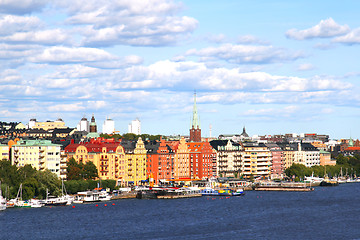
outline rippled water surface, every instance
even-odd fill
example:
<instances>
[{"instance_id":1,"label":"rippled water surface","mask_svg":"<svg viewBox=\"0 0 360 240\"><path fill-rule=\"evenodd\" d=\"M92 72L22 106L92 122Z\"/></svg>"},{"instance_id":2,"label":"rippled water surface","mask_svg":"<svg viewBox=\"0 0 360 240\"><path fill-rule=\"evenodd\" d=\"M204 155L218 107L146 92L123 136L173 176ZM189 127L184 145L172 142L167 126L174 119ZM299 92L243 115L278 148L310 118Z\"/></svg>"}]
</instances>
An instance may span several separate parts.
<instances>
[{"instance_id":1,"label":"rippled water surface","mask_svg":"<svg viewBox=\"0 0 360 240\"><path fill-rule=\"evenodd\" d=\"M187 199L163 200L120 200L104 203L75 205L75 209L71 206L33 209L10 209L0 212L0 239L360 239L360 182L332 187L318 187L312 192L262 192L248 191L244 197L218 198L206 197Z\"/></svg>"}]
</instances>

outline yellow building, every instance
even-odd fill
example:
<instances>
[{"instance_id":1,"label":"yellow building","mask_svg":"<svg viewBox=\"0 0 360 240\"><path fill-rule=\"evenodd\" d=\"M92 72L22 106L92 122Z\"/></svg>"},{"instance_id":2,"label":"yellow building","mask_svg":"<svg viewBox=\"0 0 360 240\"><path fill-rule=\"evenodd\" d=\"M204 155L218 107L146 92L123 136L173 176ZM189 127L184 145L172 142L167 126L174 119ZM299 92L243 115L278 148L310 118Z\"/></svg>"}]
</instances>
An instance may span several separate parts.
<instances>
[{"instance_id":1,"label":"yellow building","mask_svg":"<svg viewBox=\"0 0 360 240\"><path fill-rule=\"evenodd\" d=\"M258 176L265 177L265 178L270 176L271 171L271 167L272 155L269 149L263 144L255 144L249 143L251 144L243 144L242 158L243 162L243 166L242 173L244 177L249 178L251 175L255 177Z\"/></svg>"},{"instance_id":2,"label":"yellow building","mask_svg":"<svg viewBox=\"0 0 360 240\"><path fill-rule=\"evenodd\" d=\"M112 139L106 139L98 138L97 140L93 139L89 142L85 142L80 144L70 144L65 148L65 152L70 160L71 157L73 157L77 163L86 163L90 161L96 166L98 171L98 175L100 179L110 179L120 181L124 179L126 175L126 169L125 165L126 161L124 149L120 144L120 142L117 142Z\"/></svg>"},{"instance_id":3,"label":"yellow building","mask_svg":"<svg viewBox=\"0 0 360 240\"><path fill-rule=\"evenodd\" d=\"M52 144L50 140L19 140L16 144L12 145L12 156L11 154L12 163L18 167L26 166L24 165L28 164L38 170L43 170L47 169L56 174L60 179L60 171L61 153L60 155L61 145Z\"/></svg>"},{"instance_id":4,"label":"yellow building","mask_svg":"<svg viewBox=\"0 0 360 240\"><path fill-rule=\"evenodd\" d=\"M2 145L1 143L0 148L0 154L1 158L0 160L7 160L11 159L9 157L9 146L7 145Z\"/></svg>"},{"instance_id":5,"label":"yellow building","mask_svg":"<svg viewBox=\"0 0 360 240\"><path fill-rule=\"evenodd\" d=\"M139 137L136 143L135 142L125 141L121 142L121 143L125 150L126 160L126 172L125 177L123 180L123 184L132 185L141 185L142 182L145 182L147 178L146 173L146 149L144 143L140 137Z\"/></svg>"},{"instance_id":6,"label":"yellow building","mask_svg":"<svg viewBox=\"0 0 360 240\"><path fill-rule=\"evenodd\" d=\"M291 167L295 160L295 151L293 150L284 150L283 153L283 157L282 161L284 164L284 170L290 167Z\"/></svg>"},{"instance_id":7,"label":"yellow building","mask_svg":"<svg viewBox=\"0 0 360 240\"><path fill-rule=\"evenodd\" d=\"M189 178L190 176L190 165L189 150L186 142L183 136L180 140L178 143L177 147L175 147L174 166L174 177L175 179L184 178Z\"/></svg>"},{"instance_id":8,"label":"yellow building","mask_svg":"<svg viewBox=\"0 0 360 240\"><path fill-rule=\"evenodd\" d=\"M65 126L65 122L61 119L57 119L59 120L53 121L39 122L35 121L33 124L32 129L42 129L46 131L51 130L49 129L62 128L68 128Z\"/></svg>"}]
</instances>

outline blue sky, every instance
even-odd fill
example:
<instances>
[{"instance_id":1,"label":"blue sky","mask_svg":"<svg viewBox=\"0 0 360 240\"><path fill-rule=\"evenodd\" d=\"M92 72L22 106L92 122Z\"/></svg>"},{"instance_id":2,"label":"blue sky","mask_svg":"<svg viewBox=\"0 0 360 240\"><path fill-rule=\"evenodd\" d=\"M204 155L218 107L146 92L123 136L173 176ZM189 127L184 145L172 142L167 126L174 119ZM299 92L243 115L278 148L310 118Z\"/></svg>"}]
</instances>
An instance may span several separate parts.
<instances>
[{"instance_id":1,"label":"blue sky","mask_svg":"<svg viewBox=\"0 0 360 240\"><path fill-rule=\"evenodd\" d=\"M94 113L100 129L107 116L115 120L117 131L126 132L128 123L137 117L142 121L142 132L153 134L188 134L192 111L193 93L196 88L198 108L203 135L209 136L209 125L212 124L212 135L240 133L245 125L250 135L297 133L310 133L329 134L331 138L357 138L360 134L360 129L356 127L360 116L359 75L360 26L358 11L360 3L356 1L222 1L120 0L116 1L104 0L53 0L2 0L0 4L0 80L1 87L0 108L1 121L20 121L24 123L35 117L38 121L55 120L60 117L71 127L75 127L83 116L90 117Z\"/></svg>"}]
</instances>

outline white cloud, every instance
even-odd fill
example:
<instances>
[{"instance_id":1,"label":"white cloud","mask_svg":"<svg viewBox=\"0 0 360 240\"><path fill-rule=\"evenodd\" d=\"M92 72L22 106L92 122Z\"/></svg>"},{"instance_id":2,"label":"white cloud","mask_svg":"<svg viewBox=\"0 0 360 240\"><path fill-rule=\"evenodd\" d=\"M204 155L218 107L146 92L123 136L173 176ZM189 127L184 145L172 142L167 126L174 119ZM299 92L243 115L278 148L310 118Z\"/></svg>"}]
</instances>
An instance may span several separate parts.
<instances>
[{"instance_id":1,"label":"white cloud","mask_svg":"<svg viewBox=\"0 0 360 240\"><path fill-rule=\"evenodd\" d=\"M242 64L246 63L251 64L259 64L279 62L295 60L305 56L300 52L291 52L287 50L270 46L243 45L224 44L218 47L212 47L204 48L199 50L195 49L188 50L185 55L192 56L199 56L206 60L210 60L217 59L224 60L230 63Z\"/></svg>"},{"instance_id":2,"label":"white cloud","mask_svg":"<svg viewBox=\"0 0 360 240\"><path fill-rule=\"evenodd\" d=\"M297 69L299 71L306 71L313 70L314 68L314 66L312 64L308 63L303 63L305 64L300 64Z\"/></svg>"},{"instance_id":3,"label":"white cloud","mask_svg":"<svg viewBox=\"0 0 360 240\"><path fill-rule=\"evenodd\" d=\"M46 48L42 53L29 59L33 62L55 63L78 63L89 62L102 61L115 60L116 58L115 56L103 50L94 48L76 48L60 47L56 46L54 47Z\"/></svg>"},{"instance_id":4,"label":"white cloud","mask_svg":"<svg viewBox=\"0 0 360 240\"><path fill-rule=\"evenodd\" d=\"M47 111L54 112L73 112L82 111L86 109L83 105L82 107L82 103L72 103L68 104L54 104L50 106L47 107Z\"/></svg>"},{"instance_id":5,"label":"white cloud","mask_svg":"<svg viewBox=\"0 0 360 240\"><path fill-rule=\"evenodd\" d=\"M43 9L49 2L48 0L0 0L0 13L18 14L16 15L18 15L31 13L35 11L39 11Z\"/></svg>"},{"instance_id":6,"label":"white cloud","mask_svg":"<svg viewBox=\"0 0 360 240\"><path fill-rule=\"evenodd\" d=\"M9 35L10 35L17 32L24 32L36 29L40 26L42 25L42 24L39 18L34 16L25 17L21 16L10 15L6 15L1 18L0 19L0 36Z\"/></svg>"},{"instance_id":7,"label":"white cloud","mask_svg":"<svg viewBox=\"0 0 360 240\"><path fill-rule=\"evenodd\" d=\"M155 0L151 1L137 0L110 1L106 0L99 0L97 1L59 1L57 5L65 8L70 16L66 22L71 25L85 25L82 29L81 33L84 37L83 42L84 46L109 46L121 44L139 46L159 46L173 44L181 40L190 33L194 31L198 24L197 20L191 17L177 15L181 9L181 5L171 0Z\"/></svg>"},{"instance_id":8,"label":"white cloud","mask_svg":"<svg viewBox=\"0 0 360 240\"><path fill-rule=\"evenodd\" d=\"M55 45L59 44L61 45L65 44L71 39L70 35L66 33L67 32L61 29L52 29L50 30L46 30L31 32L18 32L13 34L13 35L0 38L0 41L12 43L40 44L43 45Z\"/></svg>"},{"instance_id":9,"label":"white cloud","mask_svg":"<svg viewBox=\"0 0 360 240\"><path fill-rule=\"evenodd\" d=\"M332 18L329 18L325 20L321 20L320 23L308 29L303 30L291 29L286 32L286 36L289 38L299 40L309 39L316 38L326 38L333 37L346 34L350 31L350 29L348 25L340 25L333 20Z\"/></svg>"},{"instance_id":10,"label":"white cloud","mask_svg":"<svg viewBox=\"0 0 360 240\"><path fill-rule=\"evenodd\" d=\"M336 37L333 41L336 42L348 44L360 44L360 28L357 28L347 34L343 36Z\"/></svg>"}]
</instances>

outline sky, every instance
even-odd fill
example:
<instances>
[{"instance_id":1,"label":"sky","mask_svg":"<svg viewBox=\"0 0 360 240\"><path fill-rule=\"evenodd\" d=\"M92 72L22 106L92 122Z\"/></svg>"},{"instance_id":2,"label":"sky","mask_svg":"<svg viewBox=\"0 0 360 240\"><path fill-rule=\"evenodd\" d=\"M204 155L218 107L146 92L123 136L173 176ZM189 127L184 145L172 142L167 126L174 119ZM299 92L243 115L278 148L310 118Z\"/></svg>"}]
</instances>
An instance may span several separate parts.
<instances>
[{"instance_id":1,"label":"sky","mask_svg":"<svg viewBox=\"0 0 360 240\"><path fill-rule=\"evenodd\" d=\"M90 119L93 113L100 130L105 118L114 119L117 132L126 133L128 124L137 117L142 121L142 133L169 135L173 134L188 135L195 91L203 136L212 135L241 133L244 126L250 136L257 135L296 133L310 133L327 134L333 139L360 137L358 122L360 115L359 76L360 24L359 17L360 1L316 1L260 0L256 1L234 0L221 1L209 0L186 1L156 0L0 0L0 121L28 123L30 118L44 121L62 118L68 127L75 127L83 116Z\"/></svg>"}]
</instances>

